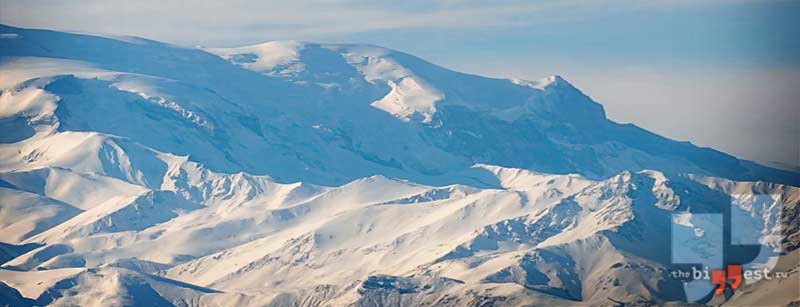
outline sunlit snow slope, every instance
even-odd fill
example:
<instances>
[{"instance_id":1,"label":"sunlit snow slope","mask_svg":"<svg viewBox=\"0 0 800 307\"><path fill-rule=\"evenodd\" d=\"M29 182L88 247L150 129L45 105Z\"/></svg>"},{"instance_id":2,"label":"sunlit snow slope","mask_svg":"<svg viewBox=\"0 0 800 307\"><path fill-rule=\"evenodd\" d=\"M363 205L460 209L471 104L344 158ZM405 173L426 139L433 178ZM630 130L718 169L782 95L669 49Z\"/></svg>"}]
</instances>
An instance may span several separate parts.
<instances>
[{"instance_id":1,"label":"sunlit snow slope","mask_svg":"<svg viewBox=\"0 0 800 307\"><path fill-rule=\"evenodd\" d=\"M0 306L449 306L594 305L679 303L686 298L683 281L671 277L670 232L675 226L698 232L702 213L737 212L745 223L765 229L754 238L782 257L779 265L795 277L782 285L748 284L762 296L800 302L800 293L791 293L798 273L800 174L768 168L709 149L667 139L632 125L617 124L606 118L602 106L557 75L537 81L493 79L450 71L407 54L374 46L278 42L235 48L184 48L138 38L112 38L0 26ZM750 297L739 293L715 303L754 303ZM770 195L768 204L755 202L753 195Z\"/></svg>"}]
</instances>

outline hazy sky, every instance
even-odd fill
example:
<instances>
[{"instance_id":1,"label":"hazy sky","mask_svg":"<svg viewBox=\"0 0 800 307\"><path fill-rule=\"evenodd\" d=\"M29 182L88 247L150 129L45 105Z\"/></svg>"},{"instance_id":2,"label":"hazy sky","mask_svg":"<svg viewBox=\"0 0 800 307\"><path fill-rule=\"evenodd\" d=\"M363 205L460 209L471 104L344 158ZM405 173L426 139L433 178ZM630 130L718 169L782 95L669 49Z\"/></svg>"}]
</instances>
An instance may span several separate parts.
<instances>
[{"instance_id":1,"label":"hazy sky","mask_svg":"<svg viewBox=\"0 0 800 307\"><path fill-rule=\"evenodd\" d=\"M800 1L558 1L441 1L398 1L381 3L374 1L284 1L249 3L238 1L26 1L0 0L0 23L18 26L110 34L133 35L184 45L232 46L287 39L332 42L369 43L405 51L451 69L490 76L536 79L553 74L561 75L604 105L610 117L618 122L631 122L669 137L719 149L743 158L764 162L775 161L797 167L800 162L800 34Z\"/></svg>"}]
</instances>

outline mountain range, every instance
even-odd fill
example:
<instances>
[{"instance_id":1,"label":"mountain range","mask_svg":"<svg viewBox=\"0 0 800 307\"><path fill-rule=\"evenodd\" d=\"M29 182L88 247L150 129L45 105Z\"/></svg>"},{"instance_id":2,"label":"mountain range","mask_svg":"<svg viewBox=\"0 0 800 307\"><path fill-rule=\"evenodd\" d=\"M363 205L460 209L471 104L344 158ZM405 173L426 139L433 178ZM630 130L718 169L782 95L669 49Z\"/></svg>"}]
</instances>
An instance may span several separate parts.
<instances>
[{"instance_id":1,"label":"mountain range","mask_svg":"<svg viewBox=\"0 0 800 307\"><path fill-rule=\"evenodd\" d=\"M283 41L233 48L182 47L136 37L114 37L0 26L0 305L21 306L359 306L687 305L687 300L700 304L744 306L800 304L800 173L767 167L711 149L669 139L636 126L609 121L602 106L560 76L550 76L537 81L496 79L450 71L405 53L369 45ZM683 247L704 260L735 258L745 252L721 255L721 246L676 241L684 232L709 237L720 230L703 222L714 214L730 216L729 228L750 230L719 242L766 246L749 259L789 274L783 279L752 282L721 297L710 295L712 283L692 284L671 274L690 263L675 263Z\"/></svg>"}]
</instances>

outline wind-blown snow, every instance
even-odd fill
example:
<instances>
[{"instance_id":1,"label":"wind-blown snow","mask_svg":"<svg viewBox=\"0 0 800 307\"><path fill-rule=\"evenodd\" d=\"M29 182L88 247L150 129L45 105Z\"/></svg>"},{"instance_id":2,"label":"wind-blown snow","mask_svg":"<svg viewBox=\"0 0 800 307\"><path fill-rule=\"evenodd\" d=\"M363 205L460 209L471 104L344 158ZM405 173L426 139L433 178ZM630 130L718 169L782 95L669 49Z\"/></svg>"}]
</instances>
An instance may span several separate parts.
<instances>
[{"instance_id":1,"label":"wind-blown snow","mask_svg":"<svg viewBox=\"0 0 800 307\"><path fill-rule=\"evenodd\" d=\"M266 73L272 72L278 65L285 65L298 60L298 49L302 46L301 42L271 42L250 46L234 48L209 48L208 51L219 55L224 58L245 68L259 72Z\"/></svg>"}]
</instances>

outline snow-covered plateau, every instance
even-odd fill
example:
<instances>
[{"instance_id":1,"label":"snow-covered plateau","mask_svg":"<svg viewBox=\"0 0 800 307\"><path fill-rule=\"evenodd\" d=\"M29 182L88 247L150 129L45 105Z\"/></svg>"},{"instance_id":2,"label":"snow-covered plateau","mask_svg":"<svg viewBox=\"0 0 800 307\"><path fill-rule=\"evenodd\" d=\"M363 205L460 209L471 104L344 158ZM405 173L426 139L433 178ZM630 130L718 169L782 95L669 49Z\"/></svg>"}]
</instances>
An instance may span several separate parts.
<instances>
[{"instance_id":1,"label":"snow-covered plateau","mask_svg":"<svg viewBox=\"0 0 800 307\"><path fill-rule=\"evenodd\" d=\"M717 258L720 246L675 242L683 231L701 237L720 233L704 221L714 214L733 216L725 225L751 230L747 239L760 245L774 271L788 272L787 278L751 282L724 296L704 298L699 304L740 306L800 304L800 174L763 166L711 149L669 139L630 124L619 124L606 118L603 107L558 75L536 81L495 79L451 71L404 53L375 46L284 41L234 48L187 48L139 38L120 38L0 26L0 306L606 306L687 305L687 284L672 273L688 264L676 263L676 255L698 255L709 261Z\"/></svg>"}]
</instances>

